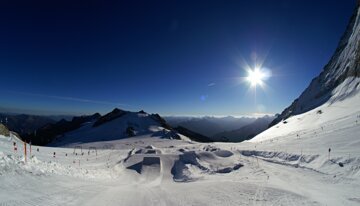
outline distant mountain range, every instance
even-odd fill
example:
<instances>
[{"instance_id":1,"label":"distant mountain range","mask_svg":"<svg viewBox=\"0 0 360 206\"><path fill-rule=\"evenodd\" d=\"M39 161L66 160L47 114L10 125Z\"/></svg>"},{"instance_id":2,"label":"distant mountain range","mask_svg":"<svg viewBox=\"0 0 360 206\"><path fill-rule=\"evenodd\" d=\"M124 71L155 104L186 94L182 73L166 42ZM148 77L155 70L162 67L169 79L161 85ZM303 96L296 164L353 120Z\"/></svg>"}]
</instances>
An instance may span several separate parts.
<instances>
[{"instance_id":1,"label":"distant mountain range","mask_svg":"<svg viewBox=\"0 0 360 206\"><path fill-rule=\"evenodd\" d=\"M190 130L180 126L176 127L175 130L181 134L186 136L190 138L191 140L199 142L215 142L210 138L205 136Z\"/></svg>"},{"instance_id":2,"label":"distant mountain range","mask_svg":"<svg viewBox=\"0 0 360 206\"><path fill-rule=\"evenodd\" d=\"M273 116L265 116L255 120L255 121L238 129L230 131L219 133L210 138L214 141L237 142L248 140L252 138L258 134L266 130L271 122L273 121L275 117Z\"/></svg>"},{"instance_id":3,"label":"distant mountain range","mask_svg":"<svg viewBox=\"0 0 360 206\"><path fill-rule=\"evenodd\" d=\"M253 117L234 117L230 116L224 117L179 117L169 116L171 117L164 117L171 127L178 127L189 130L199 135L203 136L205 141L235 142L239 142L250 139L263 131L268 128L269 124L273 121L275 117L267 115L259 118Z\"/></svg>"},{"instance_id":4,"label":"distant mountain range","mask_svg":"<svg viewBox=\"0 0 360 206\"><path fill-rule=\"evenodd\" d=\"M35 132L35 130L45 125L50 123L54 123L59 120L60 116L42 116L34 115L22 114L18 114L0 113L0 123L4 124L4 125L12 131L16 132L22 136L28 135L29 134Z\"/></svg>"},{"instance_id":5,"label":"distant mountain range","mask_svg":"<svg viewBox=\"0 0 360 206\"><path fill-rule=\"evenodd\" d=\"M208 116L202 117L185 117L171 116L163 117L172 127L176 127L180 126L188 129L195 132L208 137L211 137L219 133L233 130L238 129L255 121L257 119L254 117L241 117L237 118L232 116L220 117L212 117Z\"/></svg>"}]
</instances>

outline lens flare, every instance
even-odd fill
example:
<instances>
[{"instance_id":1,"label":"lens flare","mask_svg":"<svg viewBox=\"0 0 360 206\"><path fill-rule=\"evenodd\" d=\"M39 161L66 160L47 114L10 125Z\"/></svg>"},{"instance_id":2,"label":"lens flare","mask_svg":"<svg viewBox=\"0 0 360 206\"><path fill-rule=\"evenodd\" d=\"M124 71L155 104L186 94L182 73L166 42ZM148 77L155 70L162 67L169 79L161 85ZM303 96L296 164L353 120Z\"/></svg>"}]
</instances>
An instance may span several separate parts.
<instances>
[{"instance_id":1,"label":"lens flare","mask_svg":"<svg viewBox=\"0 0 360 206\"><path fill-rule=\"evenodd\" d=\"M248 70L248 77L247 75L246 79L250 84L252 87L256 87L258 85L262 86L263 84L263 80L264 80L266 76L264 72L259 68L255 68L252 70Z\"/></svg>"}]
</instances>

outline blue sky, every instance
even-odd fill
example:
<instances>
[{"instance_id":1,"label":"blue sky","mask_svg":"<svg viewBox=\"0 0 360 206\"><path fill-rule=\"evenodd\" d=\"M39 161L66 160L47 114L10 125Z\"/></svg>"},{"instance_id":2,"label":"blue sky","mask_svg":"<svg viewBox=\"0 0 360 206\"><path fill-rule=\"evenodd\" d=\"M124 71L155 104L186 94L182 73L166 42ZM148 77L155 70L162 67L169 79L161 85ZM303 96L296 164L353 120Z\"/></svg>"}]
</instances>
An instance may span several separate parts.
<instances>
[{"instance_id":1,"label":"blue sky","mask_svg":"<svg viewBox=\"0 0 360 206\"><path fill-rule=\"evenodd\" d=\"M333 53L355 7L355 0L331 0L321 1L299 0L205 1L10 1L1 1L0 6L0 63L1 73L0 90L1 94L0 107L13 112L25 110L40 114L87 114L97 112L105 113L117 107L129 110L143 110L164 115L242 115L256 113L278 113L291 103L306 87L313 78L318 75ZM257 61L263 61L263 66L272 71L272 77L267 80L265 90L258 88L255 96L248 83L239 80L246 75L242 62L246 62L253 67L255 63L255 55Z\"/></svg>"}]
</instances>

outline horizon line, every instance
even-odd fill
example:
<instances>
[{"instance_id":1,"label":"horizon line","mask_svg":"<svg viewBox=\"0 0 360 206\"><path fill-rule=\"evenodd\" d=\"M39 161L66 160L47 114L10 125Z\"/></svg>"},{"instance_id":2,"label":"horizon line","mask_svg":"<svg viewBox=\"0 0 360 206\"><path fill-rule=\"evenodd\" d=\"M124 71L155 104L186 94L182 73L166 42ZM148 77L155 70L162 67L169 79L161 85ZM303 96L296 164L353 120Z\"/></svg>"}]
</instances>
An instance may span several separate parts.
<instances>
[{"instance_id":1,"label":"horizon line","mask_svg":"<svg viewBox=\"0 0 360 206\"><path fill-rule=\"evenodd\" d=\"M109 112L75 112L57 111L59 112L48 110L29 109L23 108L22 108L0 107L0 113L5 113L19 115L23 114L27 115L46 116L74 116L91 115L97 113L104 115L112 111L113 110L109 110ZM265 116L275 116L275 113L258 113L254 113L238 115L226 114L223 115L205 114L198 115L194 114L165 114L157 113L161 115L159 116L166 117L176 117L181 118L179 117L199 118L210 117L219 118L230 117L239 118L243 118L247 117L252 118L257 117L257 118ZM118 107L114 107L114 109L116 108ZM137 111L133 111L131 112L135 112Z\"/></svg>"}]
</instances>

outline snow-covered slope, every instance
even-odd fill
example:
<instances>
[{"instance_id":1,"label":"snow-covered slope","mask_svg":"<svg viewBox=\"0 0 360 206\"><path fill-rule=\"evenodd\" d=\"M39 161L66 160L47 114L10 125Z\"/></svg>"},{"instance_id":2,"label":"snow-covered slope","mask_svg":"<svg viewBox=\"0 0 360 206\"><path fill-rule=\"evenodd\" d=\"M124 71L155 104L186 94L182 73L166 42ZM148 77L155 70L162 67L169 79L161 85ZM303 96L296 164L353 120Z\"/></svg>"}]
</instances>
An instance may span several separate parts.
<instances>
[{"instance_id":1,"label":"snow-covered slope","mask_svg":"<svg viewBox=\"0 0 360 206\"><path fill-rule=\"evenodd\" d=\"M348 96L347 98L340 101L332 101L332 98L326 103L316 108L305 113L293 116L277 124L258 135L249 141L250 142L266 144L269 147L273 146L282 147L282 151L288 147L288 151L295 150L311 151L312 153L321 152L327 152L328 148L332 148L334 152L342 152L345 154L360 154L359 147L360 149L360 88L357 88L353 96ZM338 93L342 94L346 93L348 86L353 87L349 81L357 82L351 79L347 79L334 90L334 98L337 98Z\"/></svg>"},{"instance_id":2,"label":"snow-covered slope","mask_svg":"<svg viewBox=\"0 0 360 206\"><path fill-rule=\"evenodd\" d=\"M359 6L357 6L346 30L334 54L319 76L313 79L308 87L299 97L274 120L271 125L274 125L282 120L294 115L303 113L313 109L327 102L333 102L340 101L356 93L359 86L360 68L360 25ZM342 83L342 91L336 91L337 87Z\"/></svg>"}]
</instances>

